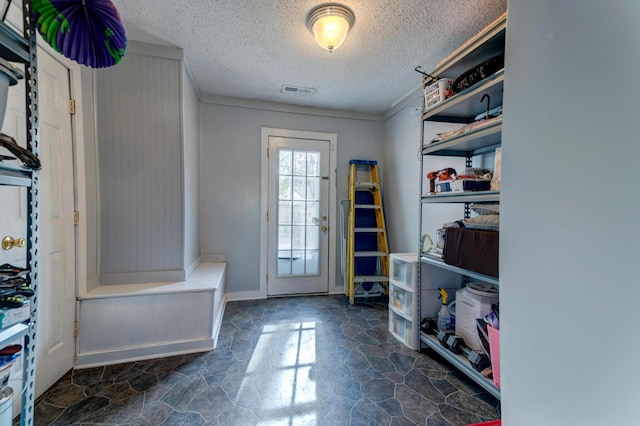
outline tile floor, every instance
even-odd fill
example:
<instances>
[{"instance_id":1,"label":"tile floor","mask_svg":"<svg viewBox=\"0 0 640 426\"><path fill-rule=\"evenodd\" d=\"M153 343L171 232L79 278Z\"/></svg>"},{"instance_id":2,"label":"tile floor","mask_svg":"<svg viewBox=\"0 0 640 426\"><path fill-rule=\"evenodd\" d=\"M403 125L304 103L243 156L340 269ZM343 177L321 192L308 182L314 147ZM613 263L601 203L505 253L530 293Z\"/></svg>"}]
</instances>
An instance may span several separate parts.
<instances>
[{"instance_id":1,"label":"tile floor","mask_svg":"<svg viewBox=\"0 0 640 426\"><path fill-rule=\"evenodd\" d=\"M345 296L311 296L227 303L217 348L211 352L71 371L38 399L35 409L35 425L329 425L418 425L439 426L472 424L497 418L498 401L447 365L426 355L407 349L389 336L387 313L384 305L369 303L350 306Z\"/></svg>"}]
</instances>

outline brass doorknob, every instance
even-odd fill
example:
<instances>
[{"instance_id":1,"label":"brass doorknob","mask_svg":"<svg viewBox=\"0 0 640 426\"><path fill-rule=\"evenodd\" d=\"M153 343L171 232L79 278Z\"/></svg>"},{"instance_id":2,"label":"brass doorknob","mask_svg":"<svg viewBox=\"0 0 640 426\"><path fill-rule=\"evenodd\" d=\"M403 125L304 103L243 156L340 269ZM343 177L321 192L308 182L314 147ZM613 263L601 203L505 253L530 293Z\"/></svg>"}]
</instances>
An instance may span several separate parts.
<instances>
[{"instance_id":1,"label":"brass doorknob","mask_svg":"<svg viewBox=\"0 0 640 426\"><path fill-rule=\"evenodd\" d=\"M321 229L323 232L327 232L328 228L327 226L322 226Z\"/></svg>"},{"instance_id":2,"label":"brass doorknob","mask_svg":"<svg viewBox=\"0 0 640 426\"><path fill-rule=\"evenodd\" d=\"M14 239L13 237L7 236L2 239L2 246L4 250L9 250L15 247L17 247L21 248L26 246L26 240L23 238L18 238Z\"/></svg>"}]
</instances>

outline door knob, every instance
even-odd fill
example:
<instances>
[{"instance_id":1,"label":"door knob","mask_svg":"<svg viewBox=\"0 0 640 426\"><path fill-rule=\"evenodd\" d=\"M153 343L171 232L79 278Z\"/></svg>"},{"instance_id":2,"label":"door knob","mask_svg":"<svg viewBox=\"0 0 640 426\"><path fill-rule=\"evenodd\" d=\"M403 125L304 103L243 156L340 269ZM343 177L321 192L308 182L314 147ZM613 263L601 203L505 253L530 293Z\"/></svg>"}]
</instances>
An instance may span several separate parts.
<instances>
[{"instance_id":1,"label":"door knob","mask_svg":"<svg viewBox=\"0 0 640 426\"><path fill-rule=\"evenodd\" d=\"M324 233L325 232L328 230L328 227L326 226L322 226L321 229Z\"/></svg>"},{"instance_id":2,"label":"door knob","mask_svg":"<svg viewBox=\"0 0 640 426\"><path fill-rule=\"evenodd\" d=\"M13 237L7 236L3 238L2 242L2 246L4 250L9 250L15 247L21 247L19 248L25 247L27 241L23 238L18 238L14 239Z\"/></svg>"}]
</instances>

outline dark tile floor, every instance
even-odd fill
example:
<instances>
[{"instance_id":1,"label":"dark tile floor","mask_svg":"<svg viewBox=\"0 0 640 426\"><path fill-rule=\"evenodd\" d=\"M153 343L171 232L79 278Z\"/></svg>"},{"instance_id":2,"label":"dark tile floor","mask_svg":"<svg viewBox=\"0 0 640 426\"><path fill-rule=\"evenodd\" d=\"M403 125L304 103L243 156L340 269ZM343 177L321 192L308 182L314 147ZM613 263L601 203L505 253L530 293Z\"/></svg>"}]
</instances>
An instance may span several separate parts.
<instances>
[{"instance_id":1,"label":"dark tile floor","mask_svg":"<svg viewBox=\"0 0 640 426\"><path fill-rule=\"evenodd\" d=\"M351 307L344 296L313 296L227 303L217 348L211 352L71 371L36 402L35 425L329 425L416 425L441 426L470 424L497 418L497 401L447 365L426 355L405 348L388 333L387 312L383 304L363 303Z\"/></svg>"}]
</instances>

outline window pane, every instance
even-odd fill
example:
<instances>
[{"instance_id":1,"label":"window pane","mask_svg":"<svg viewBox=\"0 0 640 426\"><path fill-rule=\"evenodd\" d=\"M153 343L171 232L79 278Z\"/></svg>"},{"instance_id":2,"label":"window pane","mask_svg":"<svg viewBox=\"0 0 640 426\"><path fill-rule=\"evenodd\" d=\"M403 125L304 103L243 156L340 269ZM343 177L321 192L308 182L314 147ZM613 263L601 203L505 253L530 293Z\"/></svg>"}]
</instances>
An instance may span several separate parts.
<instances>
[{"instance_id":1,"label":"window pane","mask_svg":"<svg viewBox=\"0 0 640 426\"><path fill-rule=\"evenodd\" d=\"M298 200L302 200L306 199L306 178L302 177L293 177L293 199Z\"/></svg>"},{"instance_id":2,"label":"window pane","mask_svg":"<svg viewBox=\"0 0 640 426\"><path fill-rule=\"evenodd\" d=\"M318 257L319 252L316 250L307 250L305 260L306 274L311 275L319 275L319 255Z\"/></svg>"},{"instance_id":3,"label":"window pane","mask_svg":"<svg viewBox=\"0 0 640 426\"><path fill-rule=\"evenodd\" d=\"M278 251L277 275L291 275L291 258L292 256L290 251L286 250L287 251Z\"/></svg>"},{"instance_id":4,"label":"window pane","mask_svg":"<svg viewBox=\"0 0 640 426\"><path fill-rule=\"evenodd\" d=\"M306 217L305 212L306 203L303 201L297 201L293 203L293 221L292 221L294 225L304 225Z\"/></svg>"},{"instance_id":5,"label":"window pane","mask_svg":"<svg viewBox=\"0 0 640 426\"><path fill-rule=\"evenodd\" d=\"M319 249L319 228L316 226L308 226L306 230L306 249L312 249L316 250Z\"/></svg>"},{"instance_id":6,"label":"window pane","mask_svg":"<svg viewBox=\"0 0 640 426\"><path fill-rule=\"evenodd\" d=\"M306 225L318 225L320 222L319 202L307 202L307 207L306 218L307 218Z\"/></svg>"},{"instance_id":7,"label":"window pane","mask_svg":"<svg viewBox=\"0 0 640 426\"><path fill-rule=\"evenodd\" d=\"M292 251L292 268L291 273L294 275L302 275L305 273L304 269L305 265L304 256L304 251Z\"/></svg>"},{"instance_id":8,"label":"window pane","mask_svg":"<svg viewBox=\"0 0 640 426\"><path fill-rule=\"evenodd\" d=\"M292 225L292 202L288 201L279 201L279 206L278 225Z\"/></svg>"},{"instance_id":9,"label":"window pane","mask_svg":"<svg viewBox=\"0 0 640 426\"><path fill-rule=\"evenodd\" d=\"M291 200L291 192L292 178L289 176L280 176L279 181L279 200Z\"/></svg>"},{"instance_id":10,"label":"window pane","mask_svg":"<svg viewBox=\"0 0 640 426\"><path fill-rule=\"evenodd\" d=\"M307 176L320 176L319 170L320 152L308 152L307 155Z\"/></svg>"},{"instance_id":11,"label":"window pane","mask_svg":"<svg viewBox=\"0 0 640 426\"><path fill-rule=\"evenodd\" d=\"M292 233L293 235L291 248L294 250L305 250L305 226L293 226Z\"/></svg>"},{"instance_id":12,"label":"window pane","mask_svg":"<svg viewBox=\"0 0 640 426\"><path fill-rule=\"evenodd\" d=\"M291 226L278 226L278 250L289 250L291 247Z\"/></svg>"},{"instance_id":13,"label":"window pane","mask_svg":"<svg viewBox=\"0 0 640 426\"><path fill-rule=\"evenodd\" d=\"M292 151L286 150L281 150L279 156L279 174L285 174L292 175Z\"/></svg>"},{"instance_id":14,"label":"window pane","mask_svg":"<svg viewBox=\"0 0 640 426\"><path fill-rule=\"evenodd\" d=\"M294 175L301 176L305 176L307 172L306 158L307 160L306 152L302 152L294 151Z\"/></svg>"},{"instance_id":15,"label":"window pane","mask_svg":"<svg viewBox=\"0 0 640 426\"><path fill-rule=\"evenodd\" d=\"M307 188L306 199L309 200L319 200L320 193L319 192L320 178L318 177L311 177L307 179Z\"/></svg>"}]
</instances>

